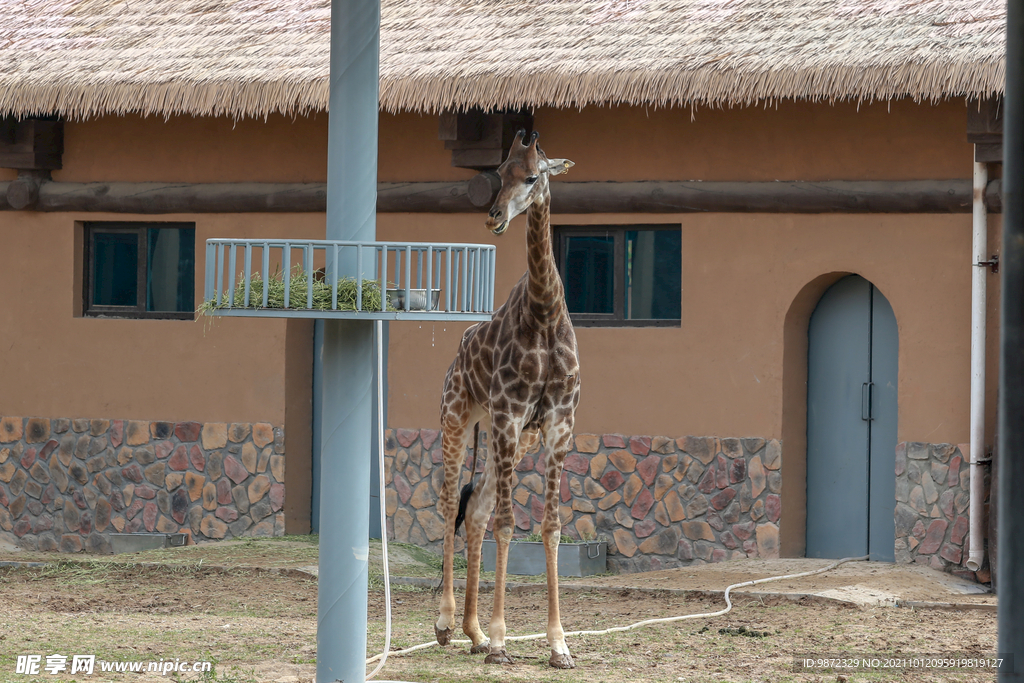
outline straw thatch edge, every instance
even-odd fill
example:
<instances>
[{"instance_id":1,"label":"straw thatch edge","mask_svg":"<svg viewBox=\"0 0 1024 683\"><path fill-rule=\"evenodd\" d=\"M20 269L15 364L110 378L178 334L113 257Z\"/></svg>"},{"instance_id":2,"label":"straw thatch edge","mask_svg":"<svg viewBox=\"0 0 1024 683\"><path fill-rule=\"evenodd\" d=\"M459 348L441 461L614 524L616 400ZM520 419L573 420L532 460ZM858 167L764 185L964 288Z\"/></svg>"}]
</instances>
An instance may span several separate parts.
<instances>
[{"instance_id":1,"label":"straw thatch edge","mask_svg":"<svg viewBox=\"0 0 1024 683\"><path fill-rule=\"evenodd\" d=\"M6 84L0 78L0 113L18 116L58 114L74 121L105 115L122 115L132 113L170 117L174 115L252 117L266 117L274 113L301 115L326 110L329 93L329 79L324 77L306 81L236 82L169 82L156 84L127 82L108 84L68 85L24 85Z\"/></svg>"},{"instance_id":2,"label":"straw thatch edge","mask_svg":"<svg viewBox=\"0 0 1024 683\"><path fill-rule=\"evenodd\" d=\"M745 106L789 100L873 102L904 98L933 102L956 97L984 97L1003 93L1005 58L968 63L895 64L884 66L836 66L751 72L718 69L596 72L581 74L522 74L510 76L439 77L425 76L396 78L382 75L380 86L380 109L392 113L403 111L435 113L445 110L478 107L486 110L546 106L564 108L615 104L669 106ZM0 112L19 116L57 113L73 120L115 114L263 117L273 114L299 115L328 110L329 80L324 76L302 80L195 82L129 82L83 85L6 83L0 76Z\"/></svg>"},{"instance_id":3,"label":"straw thatch edge","mask_svg":"<svg viewBox=\"0 0 1024 683\"><path fill-rule=\"evenodd\" d=\"M487 109L546 106L561 107L580 107L590 104L616 104L670 106L746 106L782 100L841 101L865 102L903 98L936 102L953 97L989 96L1003 92L1005 59L966 64L945 63L905 64L881 67L838 66L825 68L745 72L730 70L625 71L567 76L545 75L432 79L427 87L420 78L381 79L381 108L392 113L404 110L431 113L453 108L481 107Z\"/></svg>"}]
</instances>

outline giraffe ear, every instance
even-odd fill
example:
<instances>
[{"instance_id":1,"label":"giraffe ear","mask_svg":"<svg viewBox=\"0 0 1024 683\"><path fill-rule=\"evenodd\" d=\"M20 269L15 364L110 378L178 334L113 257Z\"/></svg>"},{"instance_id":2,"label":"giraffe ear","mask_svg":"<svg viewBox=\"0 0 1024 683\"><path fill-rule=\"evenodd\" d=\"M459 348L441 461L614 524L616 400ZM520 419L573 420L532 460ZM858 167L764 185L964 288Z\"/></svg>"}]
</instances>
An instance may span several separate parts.
<instances>
[{"instance_id":1,"label":"giraffe ear","mask_svg":"<svg viewBox=\"0 0 1024 683\"><path fill-rule=\"evenodd\" d=\"M546 170L549 175L557 175L562 174L568 171L568 169L575 165L574 162L567 159L549 159L547 162L547 166Z\"/></svg>"}]
</instances>

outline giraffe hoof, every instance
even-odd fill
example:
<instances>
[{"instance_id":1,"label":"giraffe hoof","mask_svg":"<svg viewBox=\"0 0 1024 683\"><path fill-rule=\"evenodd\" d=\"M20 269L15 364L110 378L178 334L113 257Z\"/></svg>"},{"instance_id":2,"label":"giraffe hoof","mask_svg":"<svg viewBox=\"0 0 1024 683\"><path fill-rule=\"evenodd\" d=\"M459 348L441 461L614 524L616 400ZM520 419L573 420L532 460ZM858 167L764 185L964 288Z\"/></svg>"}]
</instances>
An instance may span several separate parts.
<instances>
[{"instance_id":1,"label":"giraffe hoof","mask_svg":"<svg viewBox=\"0 0 1024 683\"><path fill-rule=\"evenodd\" d=\"M485 664L510 664L514 661L503 647L499 650L490 652L485 659Z\"/></svg>"},{"instance_id":2,"label":"giraffe hoof","mask_svg":"<svg viewBox=\"0 0 1024 683\"><path fill-rule=\"evenodd\" d=\"M489 652L490 646L490 642L486 640L478 644L472 646L470 650L471 654L479 654Z\"/></svg>"},{"instance_id":3,"label":"giraffe hoof","mask_svg":"<svg viewBox=\"0 0 1024 683\"><path fill-rule=\"evenodd\" d=\"M435 624L435 633L436 639L439 645L444 646L450 642L452 630L451 628L441 630Z\"/></svg>"},{"instance_id":4,"label":"giraffe hoof","mask_svg":"<svg viewBox=\"0 0 1024 683\"><path fill-rule=\"evenodd\" d=\"M571 669L576 667L570 654L566 653L562 654L556 653L552 653L549 662L550 666L560 669Z\"/></svg>"}]
</instances>

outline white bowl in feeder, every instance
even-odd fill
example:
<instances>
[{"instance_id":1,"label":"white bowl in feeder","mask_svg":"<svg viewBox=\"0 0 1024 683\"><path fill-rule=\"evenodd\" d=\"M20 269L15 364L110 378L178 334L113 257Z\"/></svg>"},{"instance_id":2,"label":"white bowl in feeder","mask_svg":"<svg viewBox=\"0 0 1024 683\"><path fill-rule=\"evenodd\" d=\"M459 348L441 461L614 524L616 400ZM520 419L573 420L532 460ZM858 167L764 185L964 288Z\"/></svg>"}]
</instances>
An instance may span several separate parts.
<instances>
[{"instance_id":1,"label":"white bowl in feeder","mask_svg":"<svg viewBox=\"0 0 1024 683\"><path fill-rule=\"evenodd\" d=\"M423 288L409 288L409 311L420 311L437 310L441 290L438 288L430 290L430 300L428 309L427 289ZM404 288L386 289L389 304L399 311L405 310L405 294L406 290Z\"/></svg>"}]
</instances>

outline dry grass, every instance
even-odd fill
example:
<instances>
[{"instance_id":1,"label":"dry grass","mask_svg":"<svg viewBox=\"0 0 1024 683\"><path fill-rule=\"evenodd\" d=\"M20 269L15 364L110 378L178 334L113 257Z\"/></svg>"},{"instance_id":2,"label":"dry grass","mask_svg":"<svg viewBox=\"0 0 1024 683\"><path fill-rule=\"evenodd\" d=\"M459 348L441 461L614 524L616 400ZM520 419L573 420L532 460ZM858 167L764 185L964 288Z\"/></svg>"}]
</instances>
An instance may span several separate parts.
<instances>
[{"instance_id":1,"label":"dry grass","mask_svg":"<svg viewBox=\"0 0 1024 683\"><path fill-rule=\"evenodd\" d=\"M335 295L331 283L316 274L312 279L312 305L309 305L310 279L301 266L294 266L286 284L282 271L278 270L265 280L259 271L253 272L249 280L249 301L246 307L245 290L246 282L244 276L239 277L232 292L223 294L221 303L211 300L204 301L196 311L201 315L210 315L216 310L230 307L258 309L299 309L353 311L381 311L380 282L373 280L363 279L361 302L357 298L359 287L357 281L352 277L340 278L337 284L336 307L334 299ZM263 303L264 287L267 295L265 307ZM394 311L394 307L388 302L387 310Z\"/></svg>"},{"instance_id":2,"label":"dry grass","mask_svg":"<svg viewBox=\"0 0 1024 683\"><path fill-rule=\"evenodd\" d=\"M225 683L287 680L308 683L313 676L316 654L316 583L308 579L242 570L225 573L193 568L94 567L89 571L69 566L48 571L0 569L0 639L0 682L29 680L13 673L16 654L89 652L111 661L187 658L216 661L216 676L204 680ZM835 681L837 675L793 673L793 656L804 653L985 653L995 648L995 613L868 609L739 598L733 612L721 618L680 622L609 635L570 638L578 669L560 672L547 666L548 650L544 640L509 643L516 664L505 666L484 665L482 656L471 656L464 647L436 648L389 660L382 678L439 683L462 681L588 683L595 681L673 683ZM621 591L567 592L561 599L564 628L605 628L648 618L708 611L720 607L719 601ZM400 648L431 639L439 597L420 589L393 593L393 645ZM535 633L545 628L546 598L544 589L512 591L505 597L509 634ZM977 673L940 671L895 671L882 674L856 673L850 681L957 682L989 681L992 676ZM375 655L383 642L384 599L380 590L370 592L367 651ZM117 674L95 679L147 683L170 679L146 674ZM480 600L481 624L486 630L491 600L485 593ZM739 628L770 632L767 637L745 637ZM46 675L45 680L66 681L71 677ZM457 597L461 617L462 592Z\"/></svg>"}]
</instances>

